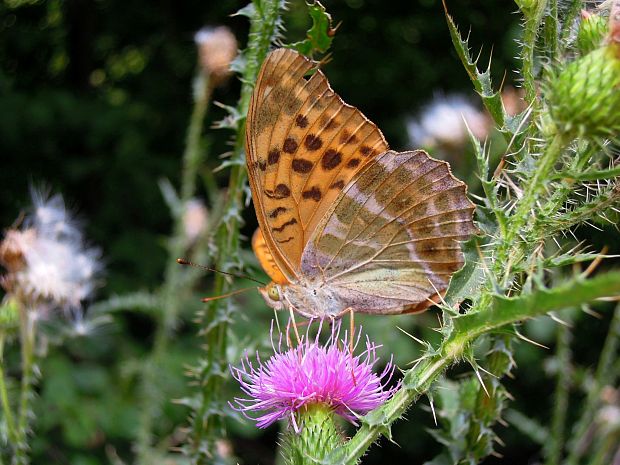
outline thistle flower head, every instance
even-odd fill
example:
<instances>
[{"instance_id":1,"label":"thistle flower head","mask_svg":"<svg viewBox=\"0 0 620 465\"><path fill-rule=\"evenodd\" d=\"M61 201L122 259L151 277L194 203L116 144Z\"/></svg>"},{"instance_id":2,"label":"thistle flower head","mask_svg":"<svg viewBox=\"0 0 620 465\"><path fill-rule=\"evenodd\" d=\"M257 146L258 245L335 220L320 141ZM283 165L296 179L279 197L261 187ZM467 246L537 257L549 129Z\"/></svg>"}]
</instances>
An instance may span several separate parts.
<instances>
[{"instance_id":1,"label":"thistle flower head","mask_svg":"<svg viewBox=\"0 0 620 465\"><path fill-rule=\"evenodd\" d=\"M231 367L232 374L249 398L235 398L235 403L232 407L257 422L258 428L265 428L280 419L289 418L295 430L300 430L295 414L312 406L324 406L354 424L358 415L362 415L384 403L396 388L384 389L395 368L390 361L380 375L374 373L373 368L378 360L376 353L377 346L366 337L365 350L355 357L349 349L348 334L341 341L337 325L327 343L322 346L317 339L311 340L307 336L295 347L281 352L281 337L277 350L274 346L274 355L264 364L258 356L256 367L246 355L240 368ZM255 418L249 417L250 412L260 414ZM362 333L358 332L357 345Z\"/></svg>"},{"instance_id":2,"label":"thistle flower head","mask_svg":"<svg viewBox=\"0 0 620 465\"><path fill-rule=\"evenodd\" d=\"M214 80L214 85L217 85L224 81L230 74L230 65L237 54L237 43L234 35L225 25L213 28L205 27L200 30L195 34L194 39L198 47L200 65L203 72Z\"/></svg>"},{"instance_id":3,"label":"thistle flower head","mask_svg":"<svg viewBox=\"0 0 620 465\"><path fill-rule=\"evenodd\" d=\"M4 239L0 245L0 261L9 272L2 278L2 284L8 292L30 307L48 309L59 308L72 311L80 307L81 302L90 296L96 285L96 279L102 267L99 260L100 250L86 246L80 228L66 208L60 195L49 197L33 192L33 212L24 219L22 229L11 229L7 231Z\"/></svg>"}]
</instances>

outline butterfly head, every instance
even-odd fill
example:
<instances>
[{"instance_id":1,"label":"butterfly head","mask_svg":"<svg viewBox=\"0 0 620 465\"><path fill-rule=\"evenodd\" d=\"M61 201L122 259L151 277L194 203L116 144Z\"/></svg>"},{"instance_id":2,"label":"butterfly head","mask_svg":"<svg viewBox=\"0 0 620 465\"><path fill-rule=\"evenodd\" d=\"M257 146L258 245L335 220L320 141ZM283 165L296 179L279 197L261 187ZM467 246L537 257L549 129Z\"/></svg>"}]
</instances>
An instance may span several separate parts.
<instances>
[{"instance_id":1,"label":"butterfly head","mask_svg":"<svg viewBox=\"0 0 620 465\"><path fill-rule=\"evenodd\" d=\"M286 284L285 285L272 282L259 290L265 301L268 305L276 310L291 309L304 316L310 318L319 318L332 317L338 313L339 309L339 304L332 294L324 287L314 287L306 285Z\"/></svg>"},{"instance_id":2,"label":"butterfly head","mask_svg":"<svg viewBox=\"0 0 620 465\"><path fill-rule=\"evenodd\" d=\"M267 305L275 309L276 310L280 310L284 309L283 295L281 287L278 283L271 282L267 286L259 288L259 292L260 292Z\"/></svg>"}]
</instances>

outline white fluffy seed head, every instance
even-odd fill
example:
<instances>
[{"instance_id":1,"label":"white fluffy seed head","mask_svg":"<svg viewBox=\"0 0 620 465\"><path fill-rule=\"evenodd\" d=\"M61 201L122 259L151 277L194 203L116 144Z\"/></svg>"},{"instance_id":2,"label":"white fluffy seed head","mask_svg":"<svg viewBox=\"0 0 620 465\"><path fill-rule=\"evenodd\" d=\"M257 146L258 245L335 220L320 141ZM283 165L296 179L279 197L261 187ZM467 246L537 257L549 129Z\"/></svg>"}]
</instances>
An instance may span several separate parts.
<instances>
[{"instance_id":1,"label":"white fluffy seed head","mask_svg":"<svg viewBox=\"0 0 620 465\"><path fill-rule=\"evenodd\" d=\"M475 136L481 139L487 136L490 126L489 121L486 115L470 103L463 95L450 95L444 96L438 95L423 111L418 119L410 121L407 126L409 137L413 145L428 148L446 148L450 149L463 147L468 141L467 125Z\"/></svg>"},{"instance_id":2,"label":"white fluffy seed head","mask_svg":"<svg viewBox=\"0 0 620 465\"><path fill-rule=\"evenodd\" d=\"M100 249L86 246L81 230L72 215L66 208L62 197L58 195L48 197L36 191L33 195L33 210L23 221L23 229L9 229L0 245L0 258L8 272L3 281L4 286L8 292L17 296L28 306L33 308L60 309L73 312L81 307L81 303L90 297L97 284L98 277L102 270Z\"/></svg>"}]
</instances>

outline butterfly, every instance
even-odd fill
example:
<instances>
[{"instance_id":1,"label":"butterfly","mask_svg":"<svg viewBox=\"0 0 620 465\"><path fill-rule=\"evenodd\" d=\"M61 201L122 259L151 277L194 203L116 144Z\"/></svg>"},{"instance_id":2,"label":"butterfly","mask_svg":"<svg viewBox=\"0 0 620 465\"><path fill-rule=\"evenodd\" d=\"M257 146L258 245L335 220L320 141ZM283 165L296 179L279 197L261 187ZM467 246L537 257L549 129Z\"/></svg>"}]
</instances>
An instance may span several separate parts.
<instances>
[{"instance_id":1,"label":"butterfly","mask_svg":"<svg viewBox=\"0 0 620 465\"><path fill-rule=\"evenodd\" d=\"M277 310L291 309L309 318L336 318L348 311L377 314L396 314L422 311L439 300L447 288L452 274L462 266L463 258L459 243L475 232L472 216L474 207L467 197L465 184L453 176L447 163L432 158L422 150L399 152L391 151L380 130L356 108L346 104L331 88L316 63L289 49L277 49L269 54L262 65L248 110L246 129L247 165L251 190L259 225L252 239L253 250L272 282L259 290L267 304Z\"/></svg>"}]
</instances>

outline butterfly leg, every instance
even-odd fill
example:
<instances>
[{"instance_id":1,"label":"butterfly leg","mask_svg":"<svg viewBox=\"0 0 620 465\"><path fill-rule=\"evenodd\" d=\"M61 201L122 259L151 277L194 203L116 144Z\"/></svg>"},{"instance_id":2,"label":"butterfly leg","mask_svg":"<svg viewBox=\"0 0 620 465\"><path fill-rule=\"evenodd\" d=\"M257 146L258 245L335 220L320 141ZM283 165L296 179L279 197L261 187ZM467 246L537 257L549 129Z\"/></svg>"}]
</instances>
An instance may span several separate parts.
<instances>
[{"instance_id":1,"label":"butterfly leg","mask_svg":"<svg viewBox=\"0 0 620 465\"><path fill-rule=\"evenodd\" d=\"M295 315L293 310L291 306L289 306L290 317L289 321L293 323L292 324L298 344L302 343L301 342L301 339L297 328L297 324L295 319Z\"/></svg>"},{"instance_id":2,"label":"butterfly leg","mask_svg":"<svg viewBox=\"0 0 620 465\"><path fill-rule=\"evenodd\" d=\"M354 310L351 306L350 311L350 332L349 349L351 358L353 361L354 341L354 334L355 330L354 317ZM355 385L357 385L355 375L354 373L353 366L351 366L351 373L354 386Z\"/></svg>"},{"instance_id":3,"label":"butterfly leg","mask_svg":"<svg viewBox=\"0 0 620 465\"><path fill-rule=\"evenodd\" d=\"M354 313L355 309L352 307L348 307L340 312L336 317L332 319L332 323L336 318L342 318L347 312L350 316L349 341L349 353L352 361L353 360L354 344L354 336L355 328L354 317ZM354 385L357 385L356 381L352 364L351 366L351 373Z\"/></svg>"},{"instance_id":4,"label":"butterfly leg","mask_svg":"<svg viewBox=\"0 0 620 465\"><path fill-rule=\"evenodd\" d=\"M279 323L278 312L276 309L272 309L274 310L274 317L276 324L276 326L279 334L280 333L281 335L281 328Z\"/></svg>"}]
</instances>

